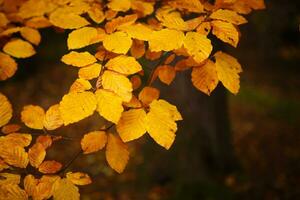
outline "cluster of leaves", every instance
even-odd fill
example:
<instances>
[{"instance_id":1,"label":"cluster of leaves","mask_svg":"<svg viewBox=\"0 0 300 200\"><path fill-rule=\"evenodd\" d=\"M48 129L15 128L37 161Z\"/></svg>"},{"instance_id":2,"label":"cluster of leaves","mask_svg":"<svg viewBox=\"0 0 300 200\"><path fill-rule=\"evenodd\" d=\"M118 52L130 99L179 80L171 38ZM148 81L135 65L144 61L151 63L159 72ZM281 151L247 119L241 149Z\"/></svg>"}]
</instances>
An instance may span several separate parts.
<instances>
[{"instance_id":1,"label":"cluster of leaves","mask_svg":"<svg viewBox=\"0 0 300 200\"><path fill-rule=\"evenodd\" d=\"M61 58L62 63L78 68L78 77L70 87L69 92L63 96L61 101L46 110L36 105L25 105L21 113L21 120L28 128L45 132L34 138L36 142L32 143L32 134L20 133L21 125L9 123L13 113L12 107L6 96L0 93L0 125L3 134L0 138L0 172L0 199L26 199L30 196L34 199L47 199L53 197L57 199L79 199L78 185L85 185L91 183L90 176L81 172L65 172L70 164L63 165L56 160L45 160L47 150L54 142L63 138L63 136L49 134L50 131L78 122L97 113L112 125L85 134L81 141L82 154L90 154L105 148L106 159L110 167L120 174L124 170L129 159L129 152L127 142L137 139L148 133L156 143L167 149L173 144L177 127L176 121L183 119L175 106L160 98L160 91L151 84L157 79L169 86L180 71L192 69L191 79L194 86L201 91L210 95L220 81L231 92L235 94L239 91L239 74L243 70L235 58L221 51L213 51L213 46L209 37L214 36L234 47L238 45L240 34L237 26L248 22L241 14L249 14L252 9L264 9L264 0L216 0L213 4L204 0L82 0L0 0L0 37L3 52L0 52L0 80L5 80L13 76L18 68L15 59L28 58L36 53L35 48L41 41L40 29L50 27L60 30L70 31L67 42L70 52ZM36 170L32 173L25 173L25 177L12 171L19 168ZM97 53L78 50L91 45L97 45ZM150 74L143 72L148 65L152 69Z\"/></svg>"}]
</instances>

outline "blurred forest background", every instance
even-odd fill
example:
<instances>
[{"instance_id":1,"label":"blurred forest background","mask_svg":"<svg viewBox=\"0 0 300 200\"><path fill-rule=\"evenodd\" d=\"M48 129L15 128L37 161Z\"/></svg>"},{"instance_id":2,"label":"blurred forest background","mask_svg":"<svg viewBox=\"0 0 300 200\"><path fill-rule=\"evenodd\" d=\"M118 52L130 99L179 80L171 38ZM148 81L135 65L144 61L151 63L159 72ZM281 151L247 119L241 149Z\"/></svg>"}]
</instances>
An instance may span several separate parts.
<instances>
[{"instance_id":1,"label":"blurred forest background","mask_svg":"<svg viewBox=\"0 0 300 200\"><path fill-rule=\"evenodd\" d=\"M149 136L145 136L136 143L131 145L131 156L129 165L122 175L117 175L106 164L103 152L78 158L70 169L87 172L92 176L94 184L81 188L82 199L122 199L148 199L152 200L169 199L201 200L238 199L262 199L266 200L289 199L300 199L300 91L300 34L299 30L300 18L300 1L266 0L267 10L254 12L249 18L249 23L241 27L242 38L238 48L219 46L238 58L244 70L241 76L241 92L236 96L227 94L221 85L210 98L196 90L191 84L189 71L177 75L175 82L169 88L160 84L155 85L161 88L163 97L177 106L183 115L184 121L180 122L177 138L171 150L167 151L154 144ZM8 81L0 83L0 90L9 97L15 109L15 113L20 113L24 104L37 104L45 108L59 101L62 95L66 93L70 84L75 80L77 69L59 64L60 57L66 52L66 33L57 34L54 30L47 30L42 31L43 39L36 56L19 62L20 67L16 75ZM50 151L48 156L55 158L63 163L67 162L80 150L79 141L60 141ZM100 128L103 124L90 118L68 128L57 129L60 134L79 138L83 134Z\"/></svg>"}]
</instances>

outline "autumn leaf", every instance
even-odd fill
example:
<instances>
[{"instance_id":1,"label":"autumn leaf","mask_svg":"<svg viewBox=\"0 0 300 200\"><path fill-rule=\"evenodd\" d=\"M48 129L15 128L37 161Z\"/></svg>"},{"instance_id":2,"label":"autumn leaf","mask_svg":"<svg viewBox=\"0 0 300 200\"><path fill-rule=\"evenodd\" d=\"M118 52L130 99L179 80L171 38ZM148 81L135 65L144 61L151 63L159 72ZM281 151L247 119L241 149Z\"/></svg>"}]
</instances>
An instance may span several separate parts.
<instances>
[{"instance_id":1,"label":"autumn leaf","mask_svg":"<svg viewBox=\"0 0 300 200\"><path fill-rule=\"evenodd\" d=\"M183 32L175 30L169 29L163 29L159 31L154 31L149 41L149 47L151 51L156 51L154 52L163 51L169 51L177 49L181 47L183 43L184 39L184 35Z\"/></svg>"},{"instance_id":2,"label":"autumn leaf","mask_svg":"<svg viewBox=\"0 0 300 200\"><path fill-rule=\"evenodd\" d=\"M54 104L47 110L44 116L43 122L43 126L48 130L54 130L60 127L64 124L64 122L61 116L61 114L59 108L59 104Z\"/></svg>"},{"instance_id":3,"label":"autumn leaf","mask_svg":"<svg viewBox=\"0 0 300 200\"><path fill-rule=\"evenodd\" d=\"M0 127L1 127L8 123L10 120L12 116L12 112L13 112L11 103L8 100L6 96L4 96L1 92L0 95Z\"/></svg>"},{"instance_id":4,"label":"autumn leaf","mask_svg":"<svg viewBox=\"0 0 300 200\"><path fill-rule=\"evenodd\" d=\"M216 67L214 63L212 61L208 60L205 64L197 67L193 67L192 74L192 82L195 87L199 90L205 93L205 94L210 95L211 93L216 87L218 83L218 77Z\"/></svg>"},{"instance_id":5,"label":"autumn leaf","mask_svg":"<svg viewBox=\"0 0 300 200\"><path fill-rule=\"evenodd\" d=\"M71 52L67 54L62 57L61 61L68 65L71 65L77 67L82 67L90 65L96 62L97 61L95 57L88 52L79 52L71 51Z\"/></svg>"},{"instance_id":6,"label":"autumn leaf","mask_svg":"<svg viewBox=\"0 0 300 200\"><path fill-rule=\"evenodd\" d=\"M62 167L62 164L54 160L49 160L51 161L45 161L40 164L38 169L39 171L40 172L46 174L54 174L59 171Z\"/></svg>"},{"instance_id":7,"label":"autumn leaf","mask_svg":"<svg viewBox=\"0 0 300 200\"><path fill-rule=\"evenodd\" d=\"M23 27L22 29L21 27L20 33L22 37L31 43L35 45L39 45L39 44L41 41L41 36L38 30L31 28L27 27Z\"/></svg>"},{"instance_id":8,"label":"autumn leaf","mask_svg":"<svg viewBox=\"0 0 300 200\"><path fill-rule=\"evenodd\" d=\"M142 109L134 109L127 111L123 112L121 117L116 127L119 134L122 140L125 142L131 141L139 138L143 136L146 132L146 112Z\"/></svg>"},{"instance_id":9,"label":"autumn leaf","mask_svg":"<svg viewBox=\"0 0 300 200\"><path fill-rule=\"evenodd\" d=\"M126 54L129 50L132 44L132 41L128 34L124 32L119 31L105 36L103 42L103 46L104 46L106 50L116 53L121 54Z\"/></svg>"},{"instance_id":10,"label":"autumn leaf","mask_svg":"<svg viewBox=\"0 0 300 200\"><path fill-rule=\"evenodd\" d=\"M133 57L122 55L121 55L109 60L105 66L109 69L123 74L128 75L134 74L142 70L142 68L138 61Z\"/></svg>"},{"instance_id":11,"label":"autumn leaf","mask_svg":"<svg viewBox=\"0 0 300 200\"><path fill-rule=\"evenodd\" d=\"M213 28L213 32L212 33L224 42L229 44L233 46L233 47L237 47L239 40L239 33L236 27L232 24L228 22L224 22L219 20L215 20L211 22Z\"/></svg>"},{"instance_id":12,"label":"autumn leaf","mask_svg":"<svg viewBox=\"0 0 300 200\"><path fill-rule=\"evenodd\" d=\"M213 12L210 16L211 19L220 20L221 20L237 25L239 25L247 23L247 20L242 16L237 14L235 11L223 9L218 9L217 11Z\"/></svg>"},{"instance_id":13,"label":"autumn leaf","mask_svg":"<svg viewBox=\"0 0 300 200\"><path fill-rule=\"evenodd\" d=\"M93 93L91 92L83 92L81 93L69 93L63 96L62 100L59 105L59 109L61 116L62 120L64 121L64 125L66 125L77 122L93 114L96 108L97 104L96 99Z\"/></svg>"},{"instance_id":14,"label":"autumn leaf","mask_svg":"<svg viewBox=\"0 0 300 200\"><path fill-rule=\"evenodd\" d=\"M46 153L45 149L43 145L39 143L35 143L29 150L28 152L29 160L29 161L31 165L32 166L36 168L38 168L45 158L46 154Z\"/></svg>"},{"instance_id":15,"label":"autumn leaf","mask_svg":"<svg viewBox=\"0 0 300 200\"><path fill-rule=\"evenodd\" d=\"M70 49L77 49L82 48L97 42L96 37L97 39L98 32L96 28L92 27L84 27L80 29L78 29L73 31L69 34L67 42L69 50Z\"/></svg>"},{"instance_id":16,"label":"autumn leaf","mask_svg":"<svg viewBox=\"0 0 300 200\"><path fill-rule=\"evenodd\" d=\"M126 144L122 142L122 140L116 136L109 134L108 137L108 141L106 149L106 159L110 167L116 171L116 172L121 173L123 172L128 162L129 158L129 153L128 148Z\"/></svg>"},{"instance_id":17,"label":"autumn leaf","mask_svg":"<svg viewBox=\"0 0 300 200\"><path fill-rule=\"evenodd\" d=\"M75 29L83 27L89 24L89 22L84 18L79 15L76 14L71 12L67 12L63 10L57 9L56 11L51 13L49 17L49 21L55 26L65 29Z\"/></svg>"},{"instance_id":18,"label":"autumn leaf","mask_svg":"<svg viewBox=\"0 0 300 200\"><path fill-rule=\"evenodd\" d=\"M81 141L81 147L85 155L86 154L93 153L98 151L105 147L107 141L107 137L105 132L103 131L95 131L85 134Z\"/></svg>"},{"instance_id":19,"label":"autumn leaf","mask_svg":"<svg viewBox=\"0 0 300 200\"><path fill-rule=\"evenodd\" d=\"M146 105L149 105L153 100L157 100L158 99L160 95L160 91L157 89L152 87L146 86L148 87L144 87L139 94L138 98Z\"/></svg>"},{"instance_id":20,"label":"autumn leaf","mask_svg":"<svg viewBox=\"0 0 300 200\"><path fill-rule=\"evenodd\" d=\"M26 105L28 106L24 106L22 111L21 114L21 119L24 124L28 127L34 129L43 129L43 123L45 115L45 113L44 109L39 106L33 105Z\"/></svg>"},{"instance_id":21,"label":"autumn leaf","mask_svg":"<svg viewBox=\"0 0 300 200\"><path fill-rule=\"evenodd\" d=\"M234 94L237 94L239 90L240 84L239 75L242 71L241 65L239 63L235 58L225 53L221 52L217 52L214 56L216 60L216 64L215 62L218 78L227 89Z\"/></svg>"},{"instance_id":22,"label":"autumn leaf","mask_svg":"<svg viewBox=\"0 0 300 200\"><path fill-rule=\"evenodd\" d=\"M170 85L175 78L176 74L175 68L168 65L162 65L157 68L159 80L168 85Z\"/></svg>"},{"instance_id":23,"label":"autumn leaf","mask_svg":"<svg viewBox=\"0 0 300 200\"><path fill-rule=\"evenodd\" d=\"M8 55L1 52L0 53L0 81L2 81L6 80L14 75L17 70L17 64L13 58L12 58Z\"/></svg>"},{"instance_id":24,"label":"autumn leaf","mask_svg":"<svg viewBox=\"0 0 300 200\"><path fill-rule=\"evenodd\" d=\"M71 181L66 178L62 178L64 179L60 179L55 182L54 187L53 196L54 200L78 200L80 199L80 195L78 189Z\"/></svg>"},{"instance_id":25,"label":"autumn leaf","mask_svg":"<svg viewBox=\"0 0 300 200\"><path fill-rule=\"evenodd\" d=\"M92 64L88 66L80 68L78 72L78 77L83 79L90 80L98 77L101 71L102 65L97 63L93 63L95 64Z\"/></svg>"},{"instance_id":26,"label":"autumn leaf","mask_svg":"<svg viewBox=\"0 0 300 200\"><path fill-rule=\"evenodd\" d=\"M19 58L27 58L32 56L36 53L32 45L29 43L23 40L19 39L14 39L5 44L4 48L3 46L3 51L8 54L14 57Z\"/></svg>"},{"instance_id":27,"label":"autumn leaf","mask_svg":"<svg viewBox=\"0 0 300 200\"><path fill-rule=\"evenodd\" d=\"M66 179L67 179L73 183L73 184L78 185L87 185L91 183L92 183L92 181L89 175L85 173L79 172L68 172L66 175Z\"/></svg>"}]
</instances>

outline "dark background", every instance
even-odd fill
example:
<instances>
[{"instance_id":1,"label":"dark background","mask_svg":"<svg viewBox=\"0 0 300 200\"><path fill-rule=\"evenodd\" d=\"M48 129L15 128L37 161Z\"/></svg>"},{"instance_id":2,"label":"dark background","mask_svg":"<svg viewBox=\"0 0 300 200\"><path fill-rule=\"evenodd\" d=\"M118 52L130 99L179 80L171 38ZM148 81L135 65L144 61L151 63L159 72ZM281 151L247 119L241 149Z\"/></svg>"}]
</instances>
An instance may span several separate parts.
<instances>
[{"instance_id":1,"label":"dark background","mask_svg":"<svg viewBox=\"0 0 300 200\"><path fill-rule=\"evenodd\" d=\"M225 92L224 88L220 85L210 98L202 94L191 85L189 71L177 75L175 82L169 87L156 84L162 91L162 97L176 105L183 115L184 121L180 122L176 140L171 150L167 151L157 145L147 135L135 143L130 144L131 154L129 165L122 175L117 175L106 164L103 152L79 158L69 169L89 172L93 178L94 183L81 189L83 199L184 199L190 200L249 199L275 200L280 199L300 199L300 114L300 61L300 39L299 35L300 11L299 1L272 0L266 2L267 10L255 12L248 17L249 23L241 27L242 38L238 49L220 46L226 51L238 58L244 70L241 76L241 89L239 94L235 96ZM36 56L21 62L17 74L11 79L1 84L1 91L9 97L15 109L15 120L25 104L38 104L45 108L59 101L60 97L67 92L70 85L76 76L77 69L60 65L56 62L66 51L66 34L58 34L51 30L44 30L42 43ZM48 154L49 158L56 158L65 164L79 149L78 142L61 141L56 144ZM86 132L98 129L102 126L101 121L89 118L79 124L57 130L59 134L79 137Z\"/></svg>"}]
</instances>

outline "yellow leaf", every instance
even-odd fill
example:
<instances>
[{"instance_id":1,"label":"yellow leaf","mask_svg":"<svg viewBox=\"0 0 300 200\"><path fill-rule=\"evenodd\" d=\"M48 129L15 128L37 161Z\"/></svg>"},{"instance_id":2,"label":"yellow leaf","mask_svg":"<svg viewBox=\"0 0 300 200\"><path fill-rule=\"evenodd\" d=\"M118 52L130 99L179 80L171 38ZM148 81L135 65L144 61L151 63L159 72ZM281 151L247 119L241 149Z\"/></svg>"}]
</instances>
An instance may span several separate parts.
<instances>
[{"instance_id":1,"label":"yellow leaf","mask_svg":"<svg viewBox=\"0 0 300 200\"><path fill-rule=\"evenodd\" d=\"M59 109L61 114L61 116L64 122L64 125L66 125L77 122L93 114L96 108L96 104L97 104L95 96L92 92L83 92L81 93L70 93L65 95L60 103Z\"/></svg>"},{"instance_id":2,"label":"yellow leaf","mask_svg":"<svg viewBox=\"0 0 300 200\"><path fill-rule=\"evenodd\" d=\"M159 98L160 92L158 89L151 87L147 87L149 86L145 87L144 87L139 94L138 98L144 103L142 104L149 105L153 100L157 100Z\"/></svg>"},{"instance_id":3,"label":"yellow leaf","mask_svg":"<svg viewBox=\"0 0 300 200\"><path fill-rule=\"evenodd\" d=\"M192 82L195 87L199 90L203 92L208 95L212 94L211 93L216 87L218 83L218 77L215 64L212 61L208 60L204 65L196 67L193 68L192 75Z\"/></svg>"},{"instance_id":4,"label":"yellow leaf","mask_svg":"<svg viewBox=\"0 0 300 200\"><path fill-rule=\"evenodd\" d=\"M34 193L36 189L36 187L38 184L38 180L36 179L35 178L33 175L30 174L28 175L24 178L24 188L26 192L28 195L29 196L33 196Z\"/></svg>"},{"instance_id":5,"label":"yellow leaf","mask_svg":"<svg viewBox=\"0 0 300 200\"><path fill-rule=\"evenodd\" d=\"M176 107L163 100L154 100L150 105L150 110L146 118L147 127L147 131L149 134L158 144L167 149L169 149L173 143L175 138L175 133L177 130L177 125L175 121L179 120L183 119L182 118Z\"/></svg>"},{"instance_id":6,"label":"yellow leaf","mask_svg":"<svg viewBox=\"0 0 300 200\"><path fill-rule=\"evenodd\" d=\"M88 80L80 78L79 78L75 80L71 86L69 92L82 92L86 90L90 90L92 87L92 86Z\"/></svg>"},{"instance_id":7,"label":"yellow leaf","mask_svg":"<svg viewBox=\"0 0 300 200\"><path fill-rule=\"evenodd\" d=\"M28 200L28 196L25 191L18 186L19 185L13 184L7 184L5 185L1 185L0 188L0 198L4 200Z\"/></svg>"},{"instance_id":8,"label":"yellow leaf","mask_svg":"<svg viewBox=\"0 0 300 200\"><path fill-rule=\"evenodd\" d=\"M188 32L186 35L184 42L184 46L187 50L188 53L193 57L196 62L200 63L209 57L210 54L213 48L211 42L206 36L196 32Z\"/></svg>"},{"instance_id":9,"label":"yellow leaf","mask_svg":"<svg viewBox=\"0 0 300 200\"><path fill-rule=\"evenodd\" d=\"M97 109L97 110L101 116L110 121L116 124L117 124L121 116L122 111L123 113L122 98L117 95L114 93L106 90L100 89L95 92L96 99L98 104Z\"/></svg>"},{"instance_id":10,"label":"yellow leaf","mask_svg":"<svg viewBox=\"0 0 300 200\"><path fill-rule=\"evenodd\" d=\"M54 190L54 186L56 182L60 180L60 178L59 176L55 176L43 175L42 178L39 179L38 182L37 186L36 186L32 196L34 200L35 199L49 199L53 194Z\"/></svg>"},{"instance_id":11,"label":"yellow leaf","mask_svg":"<svg viewBox=\"0 0 300 200\"><path fill-rule=\"evenodd\" d=\"M38 0L29 0L25 2L24 2L19 9L19 13L18 14L24 19L26 19L37 16L41 16L52 11L56 8L56 5L50 0L44 0L42 1Z\"/></svg>"},{"instance_id":12,"label":"yellow leaf","mask_svg":"<svg viewBox=\"0 0 300 200\"><path fill-rule=\"evenodd\" d=\"M121 55L109 60L105 66L109 69L123 74L128 75L134 74L142 70L142 68L138 61L133 57L122 55Z\"/></svg>"},{"instance_id":13,"label":"yellow leaf","mask_svg":"<svg viewBox=\"0 0 300 200\"><path fill-rule=\"evenodd\" d=\"M94 3L93 6L92 5L88 11L88 14L91 19L96 23L99 24L105 20L105 16L102 10L101 9L101 5L96 3Z\"/></svg>"},{"instance_id":14,"label":"yellow leaf","mask_svg":"<svg viewBox=\"0 0 300 200\"><path fill-rule=\"evenodd\" d=\"M52 26L52 25L47 18L43 16L38 16L40 17L35 17L30 19L25 22L25 25L28 27L36 29L45 28Z\"/></svg>"},{"instance_id":15,"label":"yellow leaf","mask_svg":"<svg viewBox=\"0 0 300 200\"><path fill-rule=\"evenodd\" d=\"M211 22L213 29L212 33L217 37L224 42L229 44L233 46L233 47L237 47L239 40L239 33L237 29L233 24L226 22L218 20L215 20Z\"/></svg>"},{"instance_id":16,"label":"yellow leaf","mask_svg":"<svg viewBox=\"0 0 300 200\"><path fill-rule=\"evenodd\" d=\"M4 137L0 137L0 141L4 144L4 143L10 145L12 147L19 146L23 148L29 146L32 140L32 136L29 134L14 133L10 133L12 134L7 135Z\"/></svg>"},{"instance_id":17,"label":"yellow leaf","mask_svg":"<svg viewBox=\"0 0 300 200\"><path fill-rule=\"evenodd\" d=\"M137 11L140 15L145 16L152 14L154 10L154 6L152 2L145 2L138 0L136 0L131 2L132 5L131 6L132 10Z\"/></svg>"},{"instance_id":18,"label":"yellow leaf","mask_svg":"<svg viewBox=\"0 0 300 200\"><path fill-rule=\"evenodd\" d=\"M1 144L0 149L0 157L8 164L17 167L22 168L26 168L29 162L28 155L25 151L23 147L18 146L14 146L8 145L4 143L5 144Z\"/></svg>"},{"instance_id":19,"label":"yellow leaf","mask_svg":"<svg viewBox=\"0 0 300 200\"><path fill-rule=\"evenodd\" d=\"M118 123L116 128L121 138L124 142L128 142L139 138L143 136L146 132L146 112L142 109L131 109L131 110L123 112L121 118Z\"/></svg>"},{"instance_id":20,"label":"yellow leaf","mask_svg":"<svg viewBox=\"0 0 300 200\"><path fill-rule=\"evenodd\" d=\"M159 31L154 31L149 41L149 46L150 50L155 52L162 51L169 51L173 50L178 49L182 46L184 38L184 36L183 32L175 30L167 29L163 29Z\"/></svg>"},{"instance_id":21,"label":"yellow leaf","mask_svg":"<svg viewBox=\"0 0 300 200\"><path fill-rule=\"evenodd\" d=\"M45 113L44 109L39 106L31 105L26 105L28 106L24 106L22 111L21 114L21 119L24 124L28 127L34 129L43 129L43 122L45 114Z\"/></svg>"},{"instance_id":22,"label":"yellow leaf","mask_svg":"<svg viewBox=\"0 0 300 200\"><path fill-rule=\"evenodd\" d=\"M1 92L0 95L0 127L1 127L7 124L10 120L12 116L12 114L13 112L11 103L9 101L6 96L4 96Z\"/></svg>"},{"instance_id":23,"label":"yellow leaf","mask_svg":"<svg viewBox=\"0 0 300 200\"><path fill-rule=\"evenodd\" d=\"M43 126L48 130L54 130L62 126L64 123L61 117L61 115L59 109L59 104L54 104L56 105L52 105L46 112L45 117L44 115Z\"/></svg>"},{"instance_id":24,"label":"yellow leaf","mask_svg":"<svg viewBox=\"0 0 300 200\"><path fill-rule=\"evenodd\" d=\"M106 149L106 159L111 168L115 170L116 172L121 173L123 172L128 162L129 158L129 153L128 148L126 144L122 142L122 140L118 137L111 134L109 134L108 137L108 141Z\"/></svg>"},{"instance_id":25,"label":"yellow leaf","mask_svg":"<svg viewBox=\"0 0 300 200\"><path fill-rule=\"evenodd\" d=\"M99 77L99 75L101 71L102 65L97 63L95 63L93 64L79 69L78 74L79 78L80 78L84 79L89 80Z\"/></svg>"},{"instance_id":26,"label":"yellow leaf","mask_svg":"<svg viewBox=\"0 0 300 200\"><path fill-rule=\"evenodd\" d=\"M209 22L204 22L202 23L197 27L196 32L197 32L203 35L207 35L206 36L210 33L211 29L211 23Z\"/></svg>"},{"instance_id":27,"label":"yellow leaf","mask_svg":"<svg viewBox=\"0 0 300 200\"><path fill-rule=\"evenodd\" d=\"M123 75L112 71L106 70L102 76L102 84L103 88L114 92L122 98L124 102L129 102L132 97L132 85L128 78L127 77Z\"/></svg>"},{"instance_id":28,"label":"yellow leaf","mask_svg":"<svg viewBox=\"0 0 300 200\"><path fill-rule=\"evenodd\" d=\"M1 185L10 184L18 184L16 185L20 184L20 177L21 179L20 175L16 174L4 173L0 173L0 187Z\"/></svg>"},{"instance_id":29,"label":"yellow leaf","mask_svg":"<svg viewBox=\"0 0 300 200\"><path fill-rule=\"evenodd\" d=\"M140 40L147 41L150 39L153 32L154 31L145 25L141 24L131 24L133 25L123 26L119 27L118 29L123 31L125 32L132 38Z\"/></svg>"},{"instance_id":30,"label":"yellow leaf","mask_svg":"<svg viewBox=\"0 0 300 200\"><path fill-rule=\"evenodd\" d=\"M19 39L14 39L16 40L12 40L5 44L4 48L3 46L3 51L8 54L14 57L19 58L27 58L32 56L36 53L32 45L29 43L23 40Z\"/></svg>"},{"instance_id":31,"label":"yellow leaf","mask_svg":"<svg viewBox=\"0 0 300 200\"><path fill-rule=\"evenodd\" d=\"M169 85L170 85L173 80L175 79L176 73L175 68L168 65L162 65L164 66L160 66L157 68L158 72L158 76L160 80L161 81L166 84Z\"/></svg>"},{"instance_id":32,"label":"yellow leaf","mask_svg":"<svg viewBox=\"0 0 300 200\"><path fill-rule=\"evenodd\" d=\"M38 45L39 45L39 44L41 40L41 36L38 30L31 28L27 27L23 27L22 29L21 27L20 33L22 37L33 44Z\"/></svg>"},{"instance_id":33,"label":"yellow leaf","mask_svg":"<svg viewBox=\"0 0 300 200\"><path fill-rule=\"evenodd\" d=\"M239 73L243 72L242 71L241 65L239 63L235 58L225 53L221 52L217 52L214 56L216 60L216 64L215 62L218 78L227 89L234 94L237 94L239 90L240 86Z\"/></svg>"},{"instance_id":34,"label":"yellow leaf","mask_svg":"<svg viewBox=\"0 0 300 200\"><path fill-rule=\"evenodd\" d=\"M203 12L204 8L202 4L201 5L201 1L197 0L176 0L172 1L169 1L169 4L173 7L171 8L176 8L180 10L186 10L190 12L201 13Z\"/></svg>"},{"instance_id":35,"label":"yellow leaf","mask_svg":"<svg viewBox=\"0 0 300 200\"><path fill-rule=\"evenodd\" d=\"M70 49L77 49L85 47L92 44L96 43L95 38L97 37L98 33L97 29L93 27L83 27L83 28L72 31L69 35L67 41L69 50Z\"/></svg>"},{"instance_id":36,"label":"yellow leaf","mask_svg":"<svg viewBox=\"0 0 300 200\"><path fill-rule=\"evenodd\" d=\"M129 0L110 0L110 1L107 5L107 7L114 11L120 11L125 12L129 10L131 6L131 1Z\"/></svg>"},{"instance_id":37,"label":"yellow leaf","mask_svg":"<svg viewBox=\"0 0 300 200\"><path fill-rule=\"evenodd\" d=\"M73 184L78 185L87 185L91 183L92 183L92 181L88 174L80 172L74 172L76 173L70 172L69 172L66 174L66 178L72 182Z\"/></svg>"},{"instance_id":38,"label":"yellow leaf","mask_svg":"<svg viewBox=\"0 0 300 200\"><path fill-rule=\"evenodd\" d=\"M1 158L0 161L0 172L4 170L4 169L8 169L9 168L9 164L8 166Z\"/></svg>"},{"instance_id":39,"label":"yellow leaf","mask_svg":"<svg viewBox=\"0 0 300 200\"><path fill-rule=\"evenodd\" d=\"M113 19L105 24L105 28L106 32L110 34L114 32L115 30L120 29L123 27L125 27L129 26L134 23L137 19L137 14L129 14L131 15L120 16L116 18Z\"/></svg>"},{"instance_id":40,"label":"yellow leaf","mask_svg":"<svg viewBox=\"0 0 300 200\"><path fill-rule=\"evenodd\" d=\"M239 15L234 11L223 9L218 9L217 11L213 12L210 16L211 19L220 20L222 20L233 24L240 25L246 23L247 23L247 21L243 16Z\"/></svg>"},{"instance_id":41,"label":"yellow leaf","mask_svg":"<svg viewBox=\"0 0 300 200\"><path fill-rule=\"evenodd\" d=\"M36 168L38 168L45 158L46 154L46 153L45 149L43 145L39 143L35 143L29 150L28 152L29 160L29 161L31 165L32 166Z\"/></svg>"},{"instance_id":42,"label":"yellow leaf","mask_svg":"<svg viewBox=\"0 0 300 200\"><path fill-rule=\"evenodd\" d=\"M127 33L122 32L118 31L120 32L115 32L111 34L105 36L103 42L103 46L104 46L106 50L116 53L121 54L126 54L130 48L132 44L132 40L131 39L128 35Z\"/></svg>"},{"instance_id":43,"label":"yellow leaf","mask_svg":"<svg viewBox=\"0 0 300 200\"><path fill-rule=\"evenodd\" d=\"M76 29L89 25L89 22L84 18L77 14L70 12L65 12L67 11L57 9L57 10L51 13L49 19L50 22L55 26L65 29Z\"/></svg>"},{"instance_id":44,"label":"yellow leaf","mask_svg":"<svg viewBox=\"0 0 300 200\"><path fill-rule=\"evenodd\" d=\"M46 174L54 174L59 171L62 167L62 164L54 160L50 160L52 161L45 161L40 164L38 169L39 171L40 172Z\"/></svg>"},{"instance_id":45,"label":"yellow leaf","mask_svg":"<svg viewBox=\"0 0 300 200\"><path fill-rule=\"evenodd\" d=\"M8 55L1 52L0 53L0 81L6 80L14 75L17 69L17 64L13 58L12 58Z\"/></svg>"},{"instance_id":46,"label":"yellow leaf","mask_svg":"<svg viewBox=\"0 0 300 200\"><path fill-rule=\"evenodd\" d=\"M77 187L69 180L65 178L63 179L57 180L54 185L54 187L53 196L54 200L80 200L80 194Z\"/></svg>"},{"instance_id":47,"label":"yellow leaf","mask_svg":"<svg viewBox=\"0 0 300 200\"><path fill-rule=\"evenodd\" d=\"M71 65L77 67L82 67L95 63L97 61L95 57L88 52L79 52L71 51L71 52L67 54L62 57L61 61L68 65Z\"/></svg>"},{"instance_id":48,"label":"yellow leaf","mask_svg":"<svg viewBox=\"0 0 300 200\"><path fill-rule=\"evenodd\" d=\"M95 131L85 134L81 141L81 147L85 155L86 154L93 153L98 151L102 149L106 145L107 139L106 133L103 131Z\"/></svg>"},{"instance_id":49,"label":"yellow leaf","mask_svg":"<svg viewBox=\"0 0 300 200\"><path fill-rule=\"evenodd\" d=\"M167 8L167 9L160 8L156 13L156 18L160 21L162 25L168 28L178 30L185 30L187 29L187 25L185 21L182 18L180 12L177 12L172 9Z\"/></svg>"}]
</instances>

